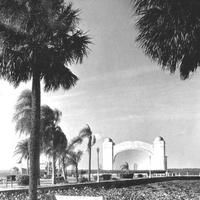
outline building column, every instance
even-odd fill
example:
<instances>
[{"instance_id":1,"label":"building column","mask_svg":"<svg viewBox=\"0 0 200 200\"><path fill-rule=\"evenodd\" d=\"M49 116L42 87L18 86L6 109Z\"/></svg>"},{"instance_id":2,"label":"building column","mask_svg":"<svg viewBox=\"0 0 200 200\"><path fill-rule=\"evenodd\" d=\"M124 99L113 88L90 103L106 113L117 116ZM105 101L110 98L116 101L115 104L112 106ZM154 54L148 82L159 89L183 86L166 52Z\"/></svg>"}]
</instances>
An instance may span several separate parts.
<instances>
[{"instance_id":1,"label":"building column","mask_svg":"<svg viewBox=\"0 0 200 200\"><path fill-rule=\"evenodd\" d=\"M152 165L152 169L155 170L166 170L167 165L167 161L165 153L165 142L163 138L162 137L159 137L155 138L155 139L153 143L153 148Z\"/></svg>"},{"instance_id":2,"label":"building column","mask_svg":"<svg viewBox=\"0 0 200 200\"><path fill-rule=\"evenodd\" d=\"M113 170L113 155L114 141L113 143L112 139L108 138L106 138L103 143L103 158L102 156L103 162L103 167L102 165L103 170Z\"/></svg>"}]
</instances>

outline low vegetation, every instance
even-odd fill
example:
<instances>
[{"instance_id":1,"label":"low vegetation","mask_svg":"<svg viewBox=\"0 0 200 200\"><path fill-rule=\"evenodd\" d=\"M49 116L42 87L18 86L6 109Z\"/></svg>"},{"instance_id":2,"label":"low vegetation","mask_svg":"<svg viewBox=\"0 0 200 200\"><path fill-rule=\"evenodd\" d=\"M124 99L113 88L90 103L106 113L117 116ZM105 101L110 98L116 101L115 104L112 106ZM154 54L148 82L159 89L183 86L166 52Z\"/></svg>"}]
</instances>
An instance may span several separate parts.
<instances>
[{"instance_id":1,"label":"low vegetation","mask_svg":"<svg viewBox=\"0 0 200 200\"><path fill-rule=\"evenodd\" d=\"M69 195L92 196L103 196L110 200L141 200L148 199L155 200L159 199L172 200L170 199L177 200L181 199L186 200L195 200L199 199L200 193L200 181L196 181L177 181L163 182L143 185L127 187L117 188L113 188L107 189L103 187L99 188L94 188L86 187L78 189L74 188L66 190L62 189L58 190L50 190L45 192L41 191L38 192L38 200L55 200L54 195L57 194ZM28 200L28 195L25 191L24 193L15 191L17 192L10 192L0 193L0 200L14 200L18 199L23 200Z\"/></svg>"},{"instance_id":2,"label":"low vegetation","mask_svg":"<svg viewBox=\"0 0 200 200\"><path fill-rule=\"evenodd\" d=\"M27 175L18 175L16 178L16 180L18 184L19 185L24 186L29 185L29 176Z\"/></svg>"}]
</instances>

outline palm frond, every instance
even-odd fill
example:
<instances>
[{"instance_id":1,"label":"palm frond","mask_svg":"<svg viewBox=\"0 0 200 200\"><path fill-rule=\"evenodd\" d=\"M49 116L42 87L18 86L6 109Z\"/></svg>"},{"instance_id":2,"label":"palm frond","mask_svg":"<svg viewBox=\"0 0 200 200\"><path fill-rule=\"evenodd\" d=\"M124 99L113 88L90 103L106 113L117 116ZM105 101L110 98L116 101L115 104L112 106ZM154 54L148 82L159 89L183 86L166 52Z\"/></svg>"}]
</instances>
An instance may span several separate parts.
<instances>
[{"instance_id":1,"label":"palm frond","mask_svg":"<svg viewBox=\"0 0 200 200\"><path fill-rule=\"evenodd\" d=\"M26 118L31 119L31 113L32 109L31 108L27 106L26 108L24 105L23 109L22 109L15 113L13 117L13 121L17 121L21 118Z\"/></svg>"},{"instance_id":2,"label":"palm frond","mask_svg":"<svg viewBox=\"0 0 200 200\"><path fill-rule=\"evenodd\" d=\"M76 151L72 151L68 152L68 158L67 156L68 160L68 164L71 165L76 165L80 162L82 154L83 154L83 152L79 150L80 151L74 152Z\"/></svg>"},{"instance_id":3,"label":"palm frond","mask_svg":"<svg viewBox=\"0 0 200 200\"><path fill-rule=\"evenodd\" d=\"M43 74L44 82L45 83L44 90L47 91L52 90L56 90L61 86L65 89L69 89L76 84L77 80L78 80L77 76L72 73L69 69L65 67L65 65L58 63L57 64L56 62L52 64L52 68L51 68Z\"/></svg>"},{"instance_id":4,"label":"palm frond","mask_svg":"<svg viewBox=\"0 0 200 200\"><path fill-rule=\"evenodd\" d=\"M74 149L76 145L81 144L83 142L83 138L82 138L79 136L73 138L72 139L67 147L68 151L71 150L73 150Z\"/></svg>"},{"instance_id":5,"label":"palm frond","mask_svg":"<svg viewBox=\"0 0 200 200\"><path fill-rule=\"evenodd\" d=\"M84 128L79 132L79 136L83 138L87 137L87 138L91 136L92 134L92 132L90 126L87 124L85 128Z\"/></svg>"},{"instance_id":6,"label":"palm frond","mask_svg":"<svg viewBox=\"0 0 200 200\"><path fill-rule=\"evenodd\" d=\"M194 72L199 65L200 61L200 46L199 48L200 40L200 35L199 37L200 27L199 23L200 19L200 14L198 11L200 8L200 3L196 0L189 1L183 0L174 1L170 0L165 0L161 1L157 0L134 0L136 12L139 16L139 18L136 25L139 31L139 34L137 38L137 41L144 50L145 54L149 56L163 66L163 69L168 69L173 73L176 69L180 69L181 78L185 79L189 77L190 72Z\"/></svg>"},{"instance_id":7,"label":"palm frond","mask_svg":"<svg viewBox=\"0 0 200 200\"><path fill-rule=\"evenodd\" d=\"M31 104L31 91L29 90L23 90L19 96L17 100L17 103L15 107L15 112L13 116L13 121L16 123L15 128L16 132L19 132L20 134L24 133L26 134L30 134L31 128L31 111L32 113Z\"/></svg>"},{"instance_id":8,"label":"palm frond","mask_svg":"<svg viewBox=\"0 0 200 200\"><path fill-rule=\"evenodd\" d=\"M68 4L64 9L60 9L60 11L58 17L55 22L56 25L57 23L57 26L55 26L59 29L59 33L63 33L63 31L66 32L72 31L74 30L76 25L78 24L79 20L80 20L78 16L79 14L79 9L73 10L72 7L72 3Z\"/></svg>"},{"instance_id":9,"label":"palm frond","mask_svg":"<svg viewBox=\"0 0 200 200\"><path fill-rule=\"evenodd\" d=\"M19 134L24 134L29 135L31 130L31 120L29 118L25 117L18 119L16 123L15 130L17 132L19 132Z\"/></svg>"},{"instance_id":10,"label":"palm frond","mask_svg":"<svg viewBox=\"0 0 200 200\"><path fill-rule=\"evenodd\" d=\"M92 135L91 146L95 145L96 143L96 139L95 135Z\"/></svg>"},{"instance_id":11,"label":"palm frond","mask_svg":"<svg viewBox=\"0 0 200 200\"><path fill-rule=\"evenodd\" d=\"M67 65L71 64L75 62L76 63L82 63L83 59L83 57L88 55L88 51L89 51L88 45L91 44L90 40L92 39L86 34L88 33L84 33L80 30L77 30L72 36L68 35L65 35L63 38L63 48L65 51L65 55L64 53L65 59L65 63L66 61ZM69 50L70 48L70 52Z\"/></svg>"},{"instance_id":12,"label":"palm frond","mask_svg":"<svg viewBox=\"0 0 200 200\"><path fill-rule=\"evenodd\" d=\"M28 138L26 139L25 139L19 142L18 143L15 149L14 154L15 155L21 155L20 161L23 159L28 159L29 157L29 138Z\"/></svg>"},{"instance_id":13,"label":"palm frond","mask_svg":"<svg viewBox=\"0 0 200 200\"><path fill-rule=\"evenodd\" d=\"M30 106L31 104L31 99L32 91L28 89L26 89L22 91L17 100L17 103L23 103L24 101L28 103Z\"/></svg>"}]
</instances>

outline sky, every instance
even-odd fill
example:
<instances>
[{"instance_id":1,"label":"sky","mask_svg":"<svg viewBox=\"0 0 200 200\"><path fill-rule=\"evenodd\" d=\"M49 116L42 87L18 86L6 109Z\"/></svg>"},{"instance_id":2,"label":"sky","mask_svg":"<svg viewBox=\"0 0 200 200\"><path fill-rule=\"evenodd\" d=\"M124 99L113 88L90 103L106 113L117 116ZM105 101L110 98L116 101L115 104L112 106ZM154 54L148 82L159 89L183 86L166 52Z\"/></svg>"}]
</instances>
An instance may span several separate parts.
<instances>
[{"instance_id":1,"label":"sky","mask_svg":"<svg viewBox=\"0 0 200 200\"><path fill-rule=\"evenodd\" d=\"M87 124L89 124L94 134L96 134L98 140L93 149L93 169L96 165L96 148L99 147L101 153L102 141L109 136L116 144L121 142L130 140L132 141L137 140L152 143L155 137L162 136L166 142L166 150L168 158L168 167L173 168L200 167L200 160L199 156L200 144L200 92L199 88L200 82L200 73L196 72L192 77L184 81L180 80L178 72L172 76L168 71L163 71L159 66L143 53L139 46L135 41L137 34L135 26L136 21L129 0L103 0L99 1L89 0L76 0L74 3L74 8L81 8L80 15L81 21L79 25L81 29L88 33L91 38L93 44L90 45L90 51L88 56L81 65L74 65L70 66L71 70L80 78L76 86L69 91L65 91L61 89L55 92L46 93L42 92L42 104L46 104L53 108L56 108L62 111L62 117L60 125L69 140L78 134L81 129ZM21 84L18 88L14 88L5 81L0 80L0 109L1 113L0 118L1 123L0 158L1 160L0 169L6 169L16 166L17 157L12 155L18 140L22 139L15 131L15 125L12 119L17 98L22 90L27 89L31 89L31 83ZM87 152L85 151L79 167L87 167ZM129 159L121 157L120 163L125 159ZM130 154L132 160L135 154ZM83 144L82 149L86 150Z\"/></svg>"}]
</instances>

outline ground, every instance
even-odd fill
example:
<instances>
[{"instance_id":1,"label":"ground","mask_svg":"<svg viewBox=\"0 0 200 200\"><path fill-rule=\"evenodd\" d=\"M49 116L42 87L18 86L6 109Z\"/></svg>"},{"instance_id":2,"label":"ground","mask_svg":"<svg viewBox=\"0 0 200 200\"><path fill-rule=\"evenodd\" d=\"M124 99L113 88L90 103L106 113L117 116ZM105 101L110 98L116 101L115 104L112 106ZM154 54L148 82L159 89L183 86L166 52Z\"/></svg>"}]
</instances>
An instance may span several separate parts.
<instances>
[{"instance_id":1,"label":"ground","mask_svg":"<svg viewBox=\"0 0 200 200\"><path fill-rule=\"evenodd\" d=\"M104 196L108 200L159 200L200 200L200 180L197 181L172 181L156 183L129 187L108 189L104 188L94 188L92 189L87 187L80 189L76 189L74 188L67 190L48 191L47 193L39 192L39 200L54 200L53 196L55 193L59 194L68 195L91 196ZM3 200L14 200L18 199L23 200L28 200L27 194L23 193L19 194L15 193L16 194L0 193L0 199Z\"/></svg>"}]
</instances>

